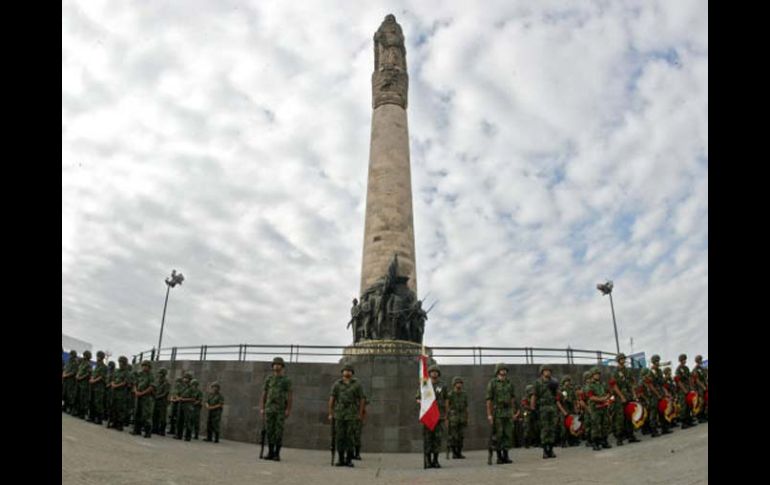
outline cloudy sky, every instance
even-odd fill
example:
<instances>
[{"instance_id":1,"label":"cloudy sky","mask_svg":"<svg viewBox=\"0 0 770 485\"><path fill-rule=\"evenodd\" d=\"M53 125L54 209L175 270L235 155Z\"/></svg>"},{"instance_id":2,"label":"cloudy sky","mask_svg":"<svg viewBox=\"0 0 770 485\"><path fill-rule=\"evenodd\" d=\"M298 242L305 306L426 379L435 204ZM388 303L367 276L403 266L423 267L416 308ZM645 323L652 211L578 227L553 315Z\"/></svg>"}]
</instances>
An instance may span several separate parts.
<instances>
[{"instance_id":1,"label":"cloudy sky","mask_svg":"<svg viewBox=\"0 0 770 485\"><path fill-rule=\"evenodd\" d=\"M539 346L615 350L609 301L594 286L612 278L621 350L662 354L663 360L708 353L708 16L705 1L502 1L472 2L226 1L101 2L62 2L62 332L118 354L129 355L156 346L166 289L164 279L174 267L187 279L170 293L164 346L253 343L349 345L351 337L345 327L360 280L371 113L372 36L387 13L394 13L405 34L410 83L408 108L419 296L438 301L428 321L424 339L428 345Z\"/></svg>"}]
</instances>

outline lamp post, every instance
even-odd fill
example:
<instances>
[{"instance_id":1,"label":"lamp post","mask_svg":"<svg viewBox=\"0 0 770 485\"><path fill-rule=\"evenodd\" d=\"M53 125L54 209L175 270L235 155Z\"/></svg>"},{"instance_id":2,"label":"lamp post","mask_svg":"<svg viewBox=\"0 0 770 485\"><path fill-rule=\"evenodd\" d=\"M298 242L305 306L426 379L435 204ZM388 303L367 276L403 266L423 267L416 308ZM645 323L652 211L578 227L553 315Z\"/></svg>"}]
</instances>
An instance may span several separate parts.
<instances>
[{"instance_id":1,"label":"lamp post","mask_svg":"<svg viewBox=\"0 0 770 485\"><path fill-rule=\"evenodd\" d=\"M614 305L612 299L613 282L610 280L606 281L608 282L597 284L596 287L603 295L609 295L610 299L614 330L615 336L616 346L616 350L618 354L620 353L616 321L614 311Z\"/></svg>"},{"instance_id":2,"label":"lamp post","mask_svg":"<svg viewBox=\"0 0 770 485\"><path fill-rule=\"evenodd\" d=\"M158 346L157 349L156 360L160 360L160 354L162 339L166 311L167 305L170 289L174 287L178 284L181 285L184 280L184 276L180 273L176 273L176 270L172 270L171 276L165 279L165 283L167 286L167 293L165 299L161 326Z\"/></svg>"}]
</instances>

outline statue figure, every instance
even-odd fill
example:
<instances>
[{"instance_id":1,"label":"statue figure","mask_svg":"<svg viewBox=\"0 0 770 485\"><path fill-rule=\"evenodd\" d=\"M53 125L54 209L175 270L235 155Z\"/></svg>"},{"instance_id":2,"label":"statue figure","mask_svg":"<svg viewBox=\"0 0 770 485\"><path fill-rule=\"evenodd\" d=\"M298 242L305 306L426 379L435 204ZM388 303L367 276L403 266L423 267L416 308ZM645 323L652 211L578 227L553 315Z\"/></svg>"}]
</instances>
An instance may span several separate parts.
<instances>
[{"instance_id":1,"label":"statue figure","mask_svg":"<svg viewBox=\"0 0 770 485\"><path fill-rule=\"evenodd\" d=\"M360 317L361 309L358 304L358 301L355 297L352 301L353 306L350 311L351 315L351 319L348 323L346 328L350 328L351 324L353 327L353 332L354 342L360 341L360 337L361 327L359 321Z\"/></svg>"},{"instance_id":2,"label":"statue figure","mask_svg":"<svg viewBox=\"0 0 770 485\"><path fill-rule=\"evenodd\" d=\"M419 343L423 342L422 341L425 326L425 322L427 319L427 313L422 308L422 300L417 300L414 306L411 317L411 329L410 340Z\"/></svg>"},{"instance_id":3,"label":"statue figure","mask_svg":"<svg viewBox=\"0 0 770 485\"><path fill-rule=\"evenodd\" d=\"M393 15L389 13L374 36L374 42L375 50L374 54L375 60L375 71L381 71L391 69L406 71L404 36L401 27L396 21Z\"/></svg>"}]
</instances>

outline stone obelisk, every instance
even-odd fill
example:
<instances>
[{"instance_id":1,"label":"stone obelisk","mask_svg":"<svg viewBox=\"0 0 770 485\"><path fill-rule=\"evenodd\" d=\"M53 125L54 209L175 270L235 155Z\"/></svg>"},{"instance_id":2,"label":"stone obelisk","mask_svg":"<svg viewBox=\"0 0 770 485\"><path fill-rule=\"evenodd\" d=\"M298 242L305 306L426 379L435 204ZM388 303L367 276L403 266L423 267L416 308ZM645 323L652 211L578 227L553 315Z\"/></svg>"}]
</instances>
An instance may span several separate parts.
<instances>
[{"instance_id":1,"label":"stone obelisk","mask_svg":"<svg viewBox=\"0 0 770 485\"><path fill-rule=\"evenodd\" d=\"M408 76L406 66L406 55L402 30L393 15L387 15L374 36L374 71L372 77L372 100L373 108L367 192L361 285L361 293L386 273L394 254L398 254L398 275L409 277L407 286L416 293L417 289L408 128L406 110L407 106Z\"/></svg>"}]
</instances>

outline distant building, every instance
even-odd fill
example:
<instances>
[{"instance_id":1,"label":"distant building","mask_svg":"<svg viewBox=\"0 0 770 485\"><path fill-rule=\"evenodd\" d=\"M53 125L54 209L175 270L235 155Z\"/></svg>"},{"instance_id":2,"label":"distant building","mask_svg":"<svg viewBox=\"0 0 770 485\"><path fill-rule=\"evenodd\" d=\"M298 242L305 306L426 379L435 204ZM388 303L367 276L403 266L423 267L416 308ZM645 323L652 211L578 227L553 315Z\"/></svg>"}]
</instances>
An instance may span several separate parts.
<instances>
[{"instance_id":1,"label":"distant building","mask_svg":"<svg viewBox=\"0 0 770 485\"><path fill-rule=\"evenodd\" d=\"M69 336L62 334L62 347L63 351L62 358L65 363L69 360L69 352L72 350L78 351L77 352L80 357L84 351L88 350L93 352L92 348L92 344Z\"/></svg>"}]
</instances>

